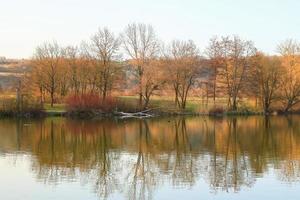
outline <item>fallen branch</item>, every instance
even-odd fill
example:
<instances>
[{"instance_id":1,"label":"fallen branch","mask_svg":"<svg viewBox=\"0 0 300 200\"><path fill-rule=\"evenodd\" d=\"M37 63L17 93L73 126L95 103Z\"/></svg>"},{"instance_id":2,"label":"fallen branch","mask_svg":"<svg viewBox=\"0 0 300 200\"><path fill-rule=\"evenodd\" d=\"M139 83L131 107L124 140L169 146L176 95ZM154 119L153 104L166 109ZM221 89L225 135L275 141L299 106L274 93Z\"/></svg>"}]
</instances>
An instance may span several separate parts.
<instances>
[{"instance_id":1,"label":"fallen branch","mask_svg":"<svg viewBox=\"0 0 300 200\"><path fill-rule=\"evenodd\" d=\"M121 118L142 118L153 117L154 115L147 113L149 112L153 109L149 109L147 110L146 110L138 112L133 113L119 112L115 112L116 115L121 116Z\"/></svg>"}]
</instances>

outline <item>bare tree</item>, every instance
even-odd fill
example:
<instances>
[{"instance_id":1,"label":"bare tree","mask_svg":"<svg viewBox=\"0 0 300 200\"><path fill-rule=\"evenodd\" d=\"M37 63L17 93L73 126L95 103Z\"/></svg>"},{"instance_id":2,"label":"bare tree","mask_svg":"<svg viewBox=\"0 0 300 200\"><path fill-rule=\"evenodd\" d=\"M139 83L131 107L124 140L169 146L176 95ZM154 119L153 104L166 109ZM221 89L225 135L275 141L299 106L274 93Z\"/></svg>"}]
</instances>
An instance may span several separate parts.
<instances>
[{"instance_id":1,"label":"bare tree","mask_svg":"<svg viewBox=\"0 0 300 200\"><path fill-rule=\"evenodd\" d=\"M100 70L100 77L99 84L103 99L105 99L107 95L109 89L112 84L113 78L116 72L116 64L115 60L118 58L119 54L118 52L120 44L120 39L114 35L115 34L108 29L106 28L101 29L100 27L98 31L98 32L92 36L91 41L91 54L95 59L98 66Z\"/></svg>"},{"instance_id":2,"label":"bare tree","mask_svg":"<svg viewBox=\"0 0 300 200\"><path fill-rule=\"evenodd\" d=\"M79 51L78 47L74 46L67 46L64 50L64 60L69 72L67 77L69 78L70 85L72 92L76 95L80 94L79 93L80 88L79 73L79 67L80 69L79 62L80 58L79 57Z\"/></svg>"},{"instance_id":3,"label":"bare tree","mask_svg":"<svg viewBox=\"0 0 300 200\"><path fill-rule=\"evenodd\" d=\"M125 29L123 36L123 45L126 52L130 59L130 63L135 67L135 74L138 81L139 89L139 103L141 109L143 105L143 83L144 69L147 64L154 58L155 58L158 52L159 48L159 44L156 35L152 26L143 24L137 24L129 24Z\"/></svg>"},{"instance_id":4,"label":"bare tree","mask_svg":"<svg viewBox=\"0 0 300 200\"><path fill-rule=\"evenodd\" d=\"M39 101L41 106L43 106L45 98L45 92L46 92L44 76L43 68L39 63L34 60L33 59L31 63L32 67L32 70L29 76L30 81L27 82L31 84L33 91L36 86L39 94Z\"/></svg>"},{"instance_id":5,"label":"bare tree","mask_svg":"<svg viewBox=\"0 0 300 200\"><path fill-rule=\"evenodd\" d=\"M168 64L168 78L174 90L175 94L175 105L184 110L186 106L186 101L190 90L193 85L194 84L198 74L199 61L198 50L196 44L191 40L185 41L173 40L169 48L168 59L169 60Z\"/></svg>"},{"instance_id":6,"label":"bare tree","mask_svg":"<svg viewBox=\"0 0 300 200\"><path fill-rule=\"evenodd\" d=\"M143 86L142 85L143 93L142 91L144 103L143 105L143 109L145 109L148 107L150 100L151 96L155 94L155 91L162 89L166 81L165 74L166 76L165 71L163 68L164 67L161 62L160 60L153 60L144 66L143 78L142 82Z\"/></svg>"},{"instance_id":7,"label":"bare tree","mask_svg":"<svg viewBox=\"0 0 300 200\"><path fill-rule=\"evenodd\" d=\"M247 73L246 73L250 68L250 57L255 55L256 49L251 41L245 41L236 36L231 37L222 37L220 41L222 45L222 66L220 69L220 80L224 86L226 90L228 97L228 105L233 111L237 111L238 98L244 84Z\"/></svg>"},{"instance_id":8,"label":"bare tree","mask_svg":"<svg viewBox=\"0 0 300 200\"><path fill-rule=\"evenodd\" d=\"M284 105L284 109L286 113L287 112L295 105L300 102L300 46L298 42L290 39L287 40L278 45L278 52L281 54L282 58L282 65L283 69L281 87L281 98Z\"/></svg>"},{"instance_id":9,"label":"bare tree","mask_svg":"<svg viewBox=\"0 0 300 200\"><path fill-rule=\"evenodd\" d=\"M35 53L33 60L33 61L35 65L39 71L36 75L40 76L39 80L43 79L42 83L40 82L38 83L42 85L50 95L51 101L51 107L53 107L55 96L56 93L59 86L59 67L61 63L61 49L56 41L52 43L45 43L37 47Z\"/></svg>"},{"instance_id":10,"label":"bare tree","mask_svg":"<svg viewBox=\"0 0 300 200\"><path fill-rule=\"evenodd\" d=\"M214 37L210 39L209 45L206 49L206 53L209 59L209 63L211 70L211 74L209 78L209 83L210 81L212 86L213 100L214 104L215 104L217 93L217 86L218 72L222 62L222 45L221 41L219 41L217 37Z\"/></svg>"},{"instance_id":11,"label":"bare tree","mask_svg":"<svg viewBox=\"0 0 300 200\"><path fill-rule=\"evenodd\" d=\"M253 70L249 73L253 76L250 77L249 86L253 88L251 88L253 92L258 93L262 103L263 110L265 114L269 113L271 104L276 100L278 91L280 85L281 65L279 58L274 56L275 57L265 56L265 55L261 53L257 53L253 58Z\"/></svg>"}]
</instances>

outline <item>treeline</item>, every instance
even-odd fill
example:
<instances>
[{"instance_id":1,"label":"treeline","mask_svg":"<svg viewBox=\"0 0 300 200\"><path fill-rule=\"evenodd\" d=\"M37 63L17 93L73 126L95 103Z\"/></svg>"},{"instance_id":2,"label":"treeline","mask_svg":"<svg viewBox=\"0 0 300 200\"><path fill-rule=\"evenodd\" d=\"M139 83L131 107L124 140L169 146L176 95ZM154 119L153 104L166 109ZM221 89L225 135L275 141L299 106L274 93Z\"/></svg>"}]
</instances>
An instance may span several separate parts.
<instances>
[{"instance_id":1,"label":"treeline","mask_svg":"<svg viewBox=\"0 0 300 200\"><path fill-rule=\"evenodd\" d=\"M195 42L191 40L184 41L174 40L165 45L158 37L151 25L141 24L128 24L121 34L115 34L107 28L100 28L89 40L84 42L79 46L61 46L56 42L44 43L36 48L32 61L32 70L26 77L28 82L24 84L30 92L38 94L40 103L50 100L52 107L55 102L60 101L71 95L97 94L104 100L115 95L123 95L129 90L138 97L140 109L148 108L151 97L156 94L170 96L174 96L174 105L181 110L185 110L188 96L199 96L199 91L204 91L207 97L215 106L218 98L227 98L227 109L237 111L240 102L244 99L255 99L266 114L273 109L274 102L282 111L290 112L300 100L300 46L298 42L293 40L287 40L278 45L278 56L272 56L266 55L256 49L252 41L244 40L236 36L213 37L201 55Z\"/></svg>"}]
</instances>

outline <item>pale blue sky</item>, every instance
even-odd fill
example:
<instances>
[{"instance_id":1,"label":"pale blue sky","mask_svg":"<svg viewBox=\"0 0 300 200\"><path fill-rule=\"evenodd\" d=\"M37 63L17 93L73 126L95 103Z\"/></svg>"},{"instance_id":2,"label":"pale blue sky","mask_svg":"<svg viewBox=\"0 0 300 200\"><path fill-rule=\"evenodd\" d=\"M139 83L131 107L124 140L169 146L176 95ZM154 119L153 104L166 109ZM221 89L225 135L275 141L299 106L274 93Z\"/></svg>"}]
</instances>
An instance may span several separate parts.
<instances>
[{"instance_id":1,"label":"pale blue sky","mask_svg":"<svg viewBox=\"0 0 300 200\"><path fill-rule=\"evenodd\" d=\"M128 23L137 22L150 23L154 26L159 37L166 42L172 39L193 39L199 46L202 51L207 44L210 37L214 35L221 35L236 34L245 39L253 40L259 49L271 54L275 52L276 47L279 42L287 38L292 38L300 40L300 1L296 0L0 0L0 55L12 58L27 58L31 56L35 46L45 41L55 40L63 44L78 44L83 40L87 39L100 27L106 26L117 32L121 32Z\"/></svg>"}]
</instances>

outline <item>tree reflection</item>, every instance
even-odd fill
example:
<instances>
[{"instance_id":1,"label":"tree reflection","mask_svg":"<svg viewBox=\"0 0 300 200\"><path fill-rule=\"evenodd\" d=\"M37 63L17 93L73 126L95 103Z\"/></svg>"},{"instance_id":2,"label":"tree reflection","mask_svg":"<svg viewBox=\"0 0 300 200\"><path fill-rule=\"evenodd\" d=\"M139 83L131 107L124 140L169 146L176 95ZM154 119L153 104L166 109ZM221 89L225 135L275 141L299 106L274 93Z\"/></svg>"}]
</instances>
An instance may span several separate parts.
<instances>
[{"instance_id":1,"label":"tree reflection","mask_svg":"<svg viewBox=\"0 0 300 200\"><path fill-rule=\"evenodd\" d=\"M297 135L293 134L299 130L296 129L300 127L295 126L293 116L287 116L285 117L287 124L287 128L285 131L286 138L287 138L285 142L286 148L286 155L285 159L280 163L279 172L278 176L279 174L280 179L291 183L292 182L298 181L300 180L300 176L299 147L299 140L296 139Z\"/></svg>"},{"instance_id":2,"label":"tree reflection","mask_svg":"<svg viewBox=\"0 0 300 200\"><path fill-rule=\"evenodd\" d=\"M65 181L79 181L83 184L92 185L98 195L102 198L107 198L113 193L122 193L129 199L151 199L158 188L162 185L170 183L176 187L193 187L198 180L204 178L214 192L221 190L237 192L244 187L251 187L255 182L257 178L272 169L280 180L288 182L300 181L300 133L299 116L287 117L256 117L200 118L164 118L141 120L94 120L87 121L52 118L37 121L7 120L0 121L0 152L31 155L32 169L38 180L48 184L59 184Z\"/></svg>"},{"instance_id":3,"label":"tree reflection","mask_svg":"<svg viewBox=\"0 0 300 200\"><path fill-rule=\"evenodd\" d=\"M208 168L209 170L208 175L208 179L212 188L215 192L219 189L229 191L229 189L233 189L233 191L239 191L241 186L250 186L253 184L254 178L250 168L251 168L246 151L244 150L242 134L239 134L239 129L236 118L228 118L226 125L222 124L222 131L217 131L216 128L216 123L214 120L212 126L213 127L209 134L211 143L210 141L211 152L209 158L210 159ZM222 145L220 145L220 142L217 138L221 136L222 138ZM217 129L219 130L219 126Z\"/></svg>"},{"instance_id":4,"label":"tree reflection","mask_svg":"<svg viewBox=\"0 0 300 200\"><path fill-rule=\"evenodd\" d=\"M138 143L138 147L137 158L136 162L133 166L127 177L129 181L129 188L128 193L129 199L151 199L153 190L152 187L156 186L155 185L155 174L154 170L155 166L153 166L151 155L151 135L147 121L143 120L138 120L139 129L137 139Z\"/></svg>"},{"instance_id":5,"label":"tree reflection","mask_svg":"<svg viewBox=\"0 0 300 200\"><path fill-rule=\"evenodd\" d=\"M182 119L174 120L175 133L174 142L175 151L175 155L172 172L172 179L173 185L180 185L185 184L183 185L189 184L190 186L194 184L195 183L196 175L194 172L194 170L196 167L193 161L193 157L191 153L192 149L187 132L186 124L186 120L184 118L180 118Z\"/></svg>"}]
</instances>

